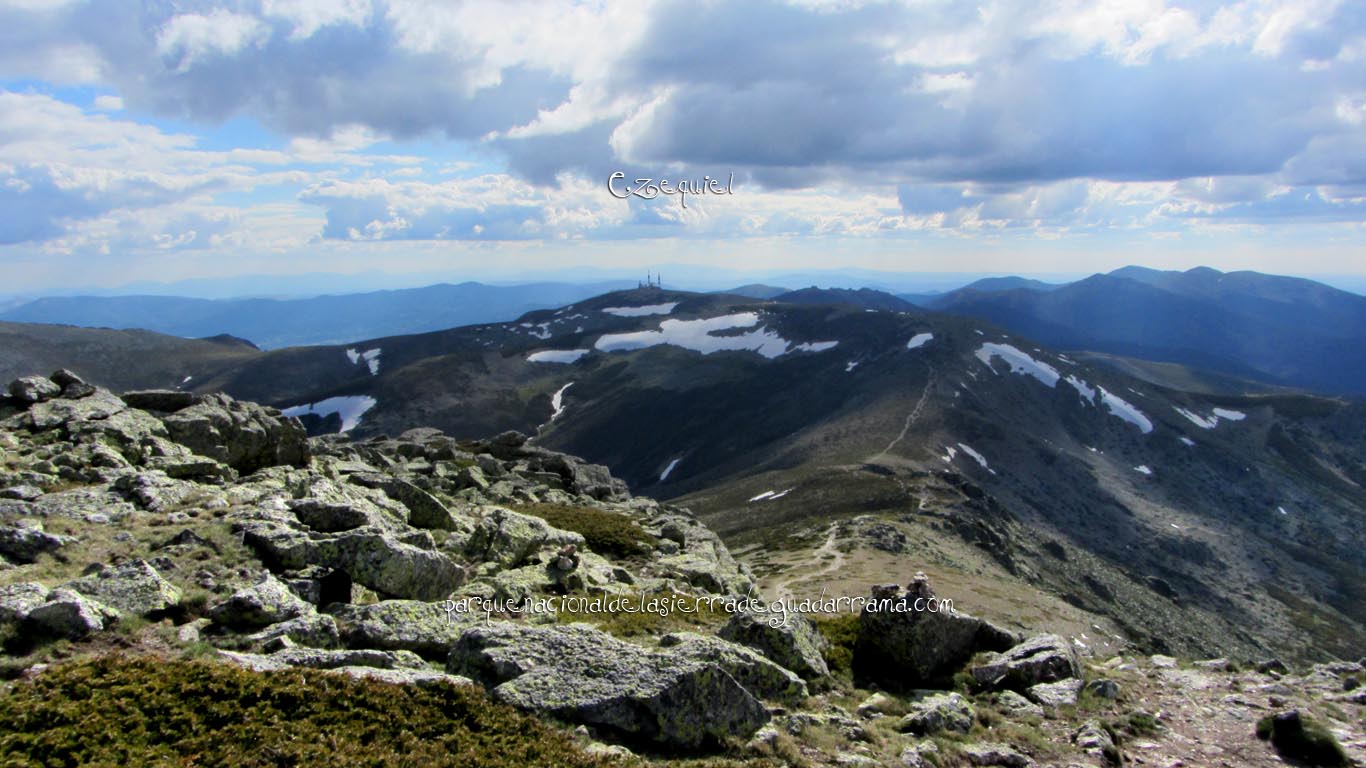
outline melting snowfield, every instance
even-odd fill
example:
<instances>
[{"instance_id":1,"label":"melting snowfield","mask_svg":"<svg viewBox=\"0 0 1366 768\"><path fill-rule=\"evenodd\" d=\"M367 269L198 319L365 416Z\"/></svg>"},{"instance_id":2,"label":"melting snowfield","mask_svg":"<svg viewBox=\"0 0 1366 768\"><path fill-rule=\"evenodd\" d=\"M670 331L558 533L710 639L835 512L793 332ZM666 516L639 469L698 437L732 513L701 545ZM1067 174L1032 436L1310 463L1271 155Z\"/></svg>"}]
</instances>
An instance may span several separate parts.
<instances>
[{"instance_id":1,"label":"melting snowfield","mask_svg":"<svg viewBox=\"0 0 1366 768\"><path fill-rule=\"evenodd\" d=\"M378 403L374 398L367 396L342 396L330 398L314 403L281 409L285 416L302 416L306 414L313 414L324 418L333 413L339 414L342 420L342 432L348 432L359 424L363 415Z\"/></svg>"},{"instance_id":2,"label":"melting snowfield","mask_svg":"<svg viewBox=\"0 0 1366 768\"><path fill-rule=\"evenodd\" d=\"M917 349L922 347L930 341L934 339L933 333L926 332L917 334L910 339L907 344L907 349Z\"/></svg>"},{"instance_id":3,"label":"melting snowfield","mask_svg":"<svg viewBox=\"0 0 1366 768\"><path fill-rule=\"evenodd\" d=\"M533 353L527 357L527 362L540 363L550 363L567 364L575 362L589 353L589 349L573 349L571 350L546 350Z\"/></svg>"},{"instance_id":4,"label":"melting snowfield","mask_svg":"<svg viewBox=\"0 0 1366 768\"><path fill-rule=\"evenodd\" d=\"M378 375L380 362L379 359L382 351L381 347L368 350L362 353L353 348L347 348L346 353L349 360L353 365L358 364L361 360L365 361L370 371L371 375Z\"/></svg>"},{"instance_id":5,"label":"melting snowfield","mask_svg":"<svg viewBox=\"0 0 1366 768\"><path fill-rule=\"evenodd\" d=\"M760 319L757 312L745 312L711 318L692 320L669 319L661 322L659 330L605 335L599 338L594 346L601 351L629 351L667 344L706 354L722 351L752 351L771 359L787 353L792 344L775 332L759 325ZM799 345L795 349L805 351L825 351L839 342L812 342ZM745 328L754 329L744 333L721 335L715 334Z\"/></svg>"},{"instance_id":6,"label":"melting snowfield","mask_svg":"<svg viewBox=\"0 0 1366 768\"><path fill-rule=\"evenodd\" d=\"M1213 408L1211 416L1205 417L1184 408L1173 407L1179 414L1197 426L1203 429L1214 429L1221 419L1232 421L1243 421L1246 417L1246 413L1220 408Z\"/></svg>"},{"instance_id":7,"label":"melting snowfield","mask_svg":"<svg viewBox=\"0 0 1366 768\"><path fill-rule=\"evenodd\" d=\"M659 481L662 482L666 481L671 474L681 461L681 458L675 458L668 464L659 477Z\"/></svg>"},{"instance_id":8,"label":"melting snowfield","mask_svg":"<svg viewBox=\"0 0 1366 768\"><path fill-rule=\"evenodd\" d=\"M552 397L552 412L551 421L555 420L561 416L564 410L563 396L566 390L572 386L573 382L569 382L564 385L555 392Z\"/></svg>"},{"instance_id":9,"label":"melting snowfield","mask_svg":"<svg viewBox=\"0 0 1366 768\"><path fill-rule=\"evenodd\" d=\"M671 314L678 304L677 302L632 307L610 307L602 309L604 313L622 317L637 317L655 315L664 315Z\"/></svg>"},{"instance_id":10,"label":"melting snowfield","mask_svg":"<svg viewBox=\"0 0 1366 768\"><path fill-rule=\"evenodd\" d=\"M1063 379L1056 369L1009 344L985 343L975 352L975 356L995 373L991 365L992 358L999 357L1010 365L1012 373L1031 376L1047 386L1055 387L1059 380L1064 380L1078 392L1085 403L1095 404L1097 394L1110 414L1132 424L1145 434L1151 433L1154 427L1150 419L1133 405L1100 386L1093 387L1075 375L1070 375Z\"/></svg>"}]
</instances>

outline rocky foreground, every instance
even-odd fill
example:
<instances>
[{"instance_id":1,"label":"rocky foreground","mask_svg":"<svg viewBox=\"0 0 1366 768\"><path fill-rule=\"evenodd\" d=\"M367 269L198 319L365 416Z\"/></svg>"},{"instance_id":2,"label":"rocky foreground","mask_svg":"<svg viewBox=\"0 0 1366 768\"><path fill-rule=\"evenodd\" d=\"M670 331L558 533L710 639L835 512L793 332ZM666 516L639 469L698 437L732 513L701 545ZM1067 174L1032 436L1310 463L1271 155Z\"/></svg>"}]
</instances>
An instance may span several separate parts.
<instances>
[{"instance_id":1,"label":"rocky foreground","mask_svg":"<svg viewBox=\"0 0 1366 768\"><path fill-rule=\"evenodd\" d=\"M276 410L218 395L153 390L115 395L61 372L14 381L0 405L0 630L11 691L43 679L43 669L111 651L213 659L251 670L313 669L412 686L479 686L492 699L572 728L577 747L607 763L707 755L739 764L926 766L1212 765L1344 764L1365 758L1360 662L1319 665L1298 675L1272 659L1243 667L1221 660L1186 664L1166 657L1087 658L1060 636L1018 632L966 614L923 610L936 597L925 579L870 590L878 608L833 618L763 613L749 571L687 510L633 496L606 468L540 448L521 434L464 442L425 428L356 443L342 437L308 439L301 424Z\"/></svg>"}]
</instances>

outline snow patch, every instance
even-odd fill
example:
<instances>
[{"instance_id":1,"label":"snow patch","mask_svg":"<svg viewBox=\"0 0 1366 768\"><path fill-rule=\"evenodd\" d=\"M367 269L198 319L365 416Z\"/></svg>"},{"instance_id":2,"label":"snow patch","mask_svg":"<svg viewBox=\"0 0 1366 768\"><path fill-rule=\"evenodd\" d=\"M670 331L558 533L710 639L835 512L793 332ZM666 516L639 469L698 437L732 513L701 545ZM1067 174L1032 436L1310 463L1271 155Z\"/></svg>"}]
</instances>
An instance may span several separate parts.
<instances>
[{"instance_id":1,"label":"snow patch","mask_svg":"<svg viewBox=\"0 0 1366 768\"><path fill-rule=\"evenodd\" d=\"M574 382L569 382L564 385L553 394L551 403L552 409L551 421L554 421L561 416L564 411L564 406L563 397L564 393Z\"/></svg>"},{"instance_id":2,"label":"snow patch","mask_svg":"<svg viewBox=\"0 0 1366 768\"><path fill-rule=\"evenodd\" d=\"M1184 436L1178 438L1180 442L1181 442L1189 447L1196 447L1196 441Z\"/></svg>"},{"instance_id":3,"label":"snow patch","mask_svg":"<svg viewBox=\"0 0 1366 768\"><path fill-rule=\"evenodd\" d=\"M993 474L996 474L995 470L991 469L985 457L967 444L959 442L958 446L964 453L974 459L980 466Z\"/></svg>"},{"instance_id":4,"label":"snow patch","mask_svg":"<svg viewBox=\"0 0 1366 768\"><path fill-rule=\"evenodd\" d=\"M360 358L359 353L353 348L348 348L345 353L350 363L354 365L358 363Z\"/></svg>"},{"instance_id":5,"label":"snow patch","mask_svg":"<svg viewBox=\"0 0 1366 768\"><path fill-rule=\"evenodd\" d=\"M1150 419L1130 403L1109 392L1103 387L1098 387L1103 402L1112 415L1116 416L1136 426L1144 435L1153 432L1153 425Z\"/></svg>"},{"instance_id":6,"label":"snow patch","mask_svg":"<svg viewBox=\"0 0 1366 768\"><path fill-rule=\"evenodd\" d=\"M774 495L774 490L768 490L750 498L747 502L752 503L764 500Z\"/></svg>"},{"instance_id":7,"label":"snow patch","mask_svg":"<svg viewBox=\"0 0 1366 768\"><path fill-rule=\"evenodd\" d=\"M552 363L567 364L575 362L589 353L589 349L573 349L571 350L544 350L533 353L527 357L527 362L540 363Z\"/></svg>"},{"instance_id":8,"label":"snow patch","mask_svg":"<svg viewBox=\"0 0 1366 768\"><path fill-rule=\"evenodd\" d=\"M951 463L958 452L956 448L952 446L945 446L946 453L941 458L946 462Z\"/></svg>"},{"instance_id":9,"label":"snow patch","mask_svg":"<svg viewBox=\"0 0 1366 768\"><path fill-rule=\"evenodd\" d=\"M860 363L856 361L850 361L846 364L845 373L852 372Z\"/></svg>"},{"instance_id":10,"label":"snow patch","mask_svg":"<svg viewBox=\"0 0 1366 768\"><path fill-rule=\"evenodd\" d=\"M1220 408L1213 408L1213 414L1218 417L1231 421L1241 421L1246 418L1246 414L1242 412Z\"/></svg>"},{"instance_id":11,"label":"snow patch","mask_svg":"<svg viewBox=\"0 0 1366 768\"><path fill-rule=\"evenodd\" d=\"M1153 476L1153 470L1146 465L1140 465L1132 468L1137 472L1146 476Z\"/></svg>"},{"instance_id":12,"label":"snow patch","mask_svg":"<svg viewBox=\"0 0 1366 768\"><path fill-rule=\"evenodd\" d=\"M1083 380L1074 375L1068 375L1065 380L1081 395L1083 402L1089 405L1094 405L1096 397L1096 390Z\"/></svg>"},{"instance_id":13,"label":"snow patch","mask_svg":"<svg viewBox=\"0 0 1366 768\"><path fill-rule=\"evenodd\" d=\"M809 342L796 345L789 351L823 352L835 347L840 343L837 341L822 341L818 342Z\"/></svg>"},{"instance_id":14,"label":"snow patch","mask_svg":"<svg viewBox=\"0 0 1366 768\"><path fill-rule=\"evenodd\" d=\"M596 340L595 348L602 351L629 351L667 344L707 354L722 351L752 351L771 359L786 353L790 342L763 326L743 334L716 336L715 332L758 326L760 319L757 312L746 312L698 320L663 320L659 330L605 335Z\"/></svg>"},{"instance_id":15,"label":"snow patch","mask_svg":"<svg viewBox=\"0 0 1366 768\"><path fill-rule=\"evenodd\" d=\"M602 309L604 313L622 317L637 317L655 315L671 314L679 302L657 304L632 307L610 307Z\"/></svg>"},{"instance_id":16,"label":"snow patch","mask_svg":"<svg viewBox=\"0 0 1366 768\"><path fill-rule=\"evenodd\" d=\"M380 363L381 348L375 348L366 351L361 354L361 358L368 364L369 371L372 376L378 375Z\"/></svg>"},{"instance_id":17,"label":"snow patch","mask_svg":"<svg viewBox=\"0 0 1366 768\"><path fill-rule=\"evenodd\" d=\"M341 396L324 399L318 402L281 409L284 416L297 416L312 414L325 418L335 412L342 418L342 432L348 432L360 423L362 416L378 403L374 398L367 396Z\"/></svg>"},{"instance_id":18,"label":"snow patch","mask_svg":"<svg viewBox=\"0 0 1366 768\"><path fill-rule=\"evenodd\" d=\"M918 349L934 339L933 333L927 332L917 334L910 339L907 344L907 349Z\"/></svg>"},{"instance_id":19,"label":"snow patch","mask_svg":"<svg viewBox=\"0 0 1366 768\"><path fill-rule=\"evenodd\" d=\"M1203 429L1212 429L1216 427L1218 422L1218 416L1214 416L1207 418L1186 409L1174 406L1174 410L1197 426Z\"/></svg>"},{"instance_id":20,"label":"snow patch","mask_svg":"<svg viewBox=\"0 0 1366 768\"><path fill-rule=\"evenodd\" d=\"M762 501L770 501L782 498L789 494L795 488L789 488L779 492L769 490L750 498L748 503L754 503Z\"/></svg>"},{"instance_id":21,"label":"snow patch","mask_svg":"<svg viewBox=\"0 0 1366 768\"><path fill-rule=\"evenodd\" d=\"M1036 360L1012 345L995 343L986 343L974 354L991 370L991 359L998 356L1010 364L1012 373L1032 376L1049 387L1055 387L1061 375L1050 366Z\"/></svg>"},{"instance_id":22,"label":"snow patch","mask_svg":"<svg viewBox=\"0 0 1366 768\"><path fill-rule=\"evenodd\" d=\"M662 482L666 481L667 479L680 462L682 458L675 458L669 463L659 476L659 481Z\"/></svg>"}]
</instances>

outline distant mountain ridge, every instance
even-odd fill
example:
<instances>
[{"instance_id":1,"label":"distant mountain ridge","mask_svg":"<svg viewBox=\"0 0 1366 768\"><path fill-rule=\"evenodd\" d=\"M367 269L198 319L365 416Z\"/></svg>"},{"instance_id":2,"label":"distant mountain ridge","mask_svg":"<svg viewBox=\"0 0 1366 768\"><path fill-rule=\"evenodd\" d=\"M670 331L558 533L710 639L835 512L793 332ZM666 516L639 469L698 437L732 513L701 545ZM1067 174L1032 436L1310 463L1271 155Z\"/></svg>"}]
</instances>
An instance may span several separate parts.
<instances>
[{"instance_id":1,"label":"distant mountain ridge","mask_svg":"<svg viewBox=\"0 0 1366 768\"><path fill-rule=\"evenodd\" d=\"M987 321L1058 348L1100 352L1193 366L1235 377L1335 394L1366 395L1366 298L1308 280L1246 272L1223 273L1206 267L1173 273L1130 266L1045 291L1032 287L1006 287L1000 290L964 288L929 302L929 308Z\"/></svg>"},{"instance_id":2,"label":"distant mountain ridge","mask_svg":"<svg viewBox=\"0 0 1366 768\"><path fill-rule=\"evenodd\" d=\"M1 312L0 320L27 323L51 323L122 329L144 329L191 339L226 334L243 338L265 349L302 345L342 343L359 339L424 332L473 324L510 320L535 309L558 306L623 287L621 283L568 284L548 283L502 286L468 282L403 289L291 299L204 299L167 296L89 296L40 298Z\"/></svg>"}]
</instances>

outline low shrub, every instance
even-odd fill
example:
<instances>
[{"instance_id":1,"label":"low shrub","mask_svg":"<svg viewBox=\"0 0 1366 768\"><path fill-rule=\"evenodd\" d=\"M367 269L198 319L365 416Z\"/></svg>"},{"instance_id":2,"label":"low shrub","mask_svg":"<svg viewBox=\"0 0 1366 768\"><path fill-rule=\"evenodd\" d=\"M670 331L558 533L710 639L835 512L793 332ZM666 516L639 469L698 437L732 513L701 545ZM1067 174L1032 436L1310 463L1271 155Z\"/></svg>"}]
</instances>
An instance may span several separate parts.
<instances>
[{"instance_id":1,"label":"low shrub","mask_svg":"<svg viewBox=\"0 0 1366 768\"><path fill-rule=\"evenodd\" d=\"M655 546L656 539L626 515L592 507L551 504L531 504L512 507L515 511L539 517L554 527L583 534L588 550L607 557L629 557L639 555Z\"/></svg>"},{"instance_id":2,"label":"low shrub","mask_svg":"<svg viewBox=\"0 0 1366 768\"><path fill-rule=\"evenodd\" d=\"M15 686L9 695L0 696L0 764L60 766L176 765L189 766L475 766L482 768L546 765L579 767L614 765L610 758L586 755L567 735L513 708L490 701L480 688L447 684L428 686L398 685L311 670L253 672L219 662L174 660L145 656L108 655L61 664Z\"/></svg>"}]
</instances>

